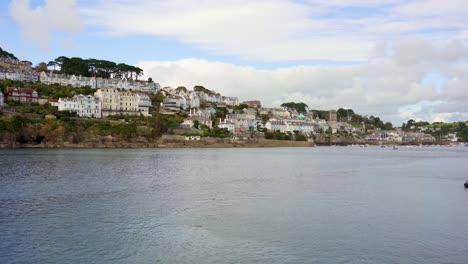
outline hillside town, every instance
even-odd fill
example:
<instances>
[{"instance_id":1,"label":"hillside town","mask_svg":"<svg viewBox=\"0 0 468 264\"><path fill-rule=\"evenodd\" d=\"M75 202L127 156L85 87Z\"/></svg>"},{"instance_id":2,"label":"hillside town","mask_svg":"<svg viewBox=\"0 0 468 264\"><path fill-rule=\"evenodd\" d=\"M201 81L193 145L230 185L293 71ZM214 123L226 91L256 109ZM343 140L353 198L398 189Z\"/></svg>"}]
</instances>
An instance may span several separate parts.
<instances>
[{"instance_id":1,"label":"hillside town","mask_svg":"<svg viewBox=\"0 0 468 264\"><path fill-rule=\"evenodd\" d=\"M204 136L214 137L218 136L249 140L261 138L281 140L304 141L327 144L433 144L437 142L458 142L457 132L436 136L439 128L427 126L394 128L390 123L383 123L379 118L356 115L351 109L325 110L314 110L302 103L301 108L296 107L294 102L285 103L280 107L264 107L259 100L240 101L238 97L223 95L199 85L190 90L185 87L162 87L154 81L143 81L125 77L117 78L87 77L60 73L48 68L47 71L36 72L29 61L19 61L7 58L0 58L0 80L10 80L12 85L4 88L4 93L0 91L0 105L4 113L14 114L19 104L48 105L75 118L104 120L127 116L132 117L151 117L158 114L178 121L171 125L170 133L185 135L188 140L195 140L188 135L195 135L197 140ZM85 94L72 94L58 97L58 93L44 95L33 88L36 83L50 87L54 86L87 89Z\"/></svg>"}]
</instances>

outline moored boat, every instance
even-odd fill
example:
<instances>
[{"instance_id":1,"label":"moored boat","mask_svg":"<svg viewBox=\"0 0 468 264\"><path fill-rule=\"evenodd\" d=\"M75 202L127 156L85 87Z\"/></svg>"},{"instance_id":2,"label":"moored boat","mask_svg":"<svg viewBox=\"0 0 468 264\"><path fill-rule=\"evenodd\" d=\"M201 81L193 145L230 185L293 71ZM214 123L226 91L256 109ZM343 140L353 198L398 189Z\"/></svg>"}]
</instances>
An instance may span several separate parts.
<instances>
[{"instance_id":1,"label":"moored boat","mask_svg":"<svg viewBox=\"0 0 468 264\"><path fill-rule=\"evenodd\" d=\"M468 182L467 180L464 184L464 187L467 188L468 188Z\"/></svg>"}]
</instances>

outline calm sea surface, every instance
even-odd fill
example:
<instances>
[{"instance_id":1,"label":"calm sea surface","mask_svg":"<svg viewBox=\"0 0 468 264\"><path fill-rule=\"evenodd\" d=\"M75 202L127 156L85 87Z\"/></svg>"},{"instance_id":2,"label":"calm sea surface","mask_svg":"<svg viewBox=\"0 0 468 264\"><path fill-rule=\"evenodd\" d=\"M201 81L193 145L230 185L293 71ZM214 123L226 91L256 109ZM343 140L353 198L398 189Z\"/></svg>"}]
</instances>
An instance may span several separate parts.
<instances>
[{"instance_id":1,"label":"calm sea surface","mask_svg":"<svg viewBox=\"0 0 468 264\"><path fill-rule=\"evenodd\" d=\"M163 149L9 150L0 150L0 263L371 263L468 263L468 189L463 189L463 182L468 176L468 147L415 147L398 149L371 147L318 147L313 148L235 149Z\"/></svg>"}]
</instances>

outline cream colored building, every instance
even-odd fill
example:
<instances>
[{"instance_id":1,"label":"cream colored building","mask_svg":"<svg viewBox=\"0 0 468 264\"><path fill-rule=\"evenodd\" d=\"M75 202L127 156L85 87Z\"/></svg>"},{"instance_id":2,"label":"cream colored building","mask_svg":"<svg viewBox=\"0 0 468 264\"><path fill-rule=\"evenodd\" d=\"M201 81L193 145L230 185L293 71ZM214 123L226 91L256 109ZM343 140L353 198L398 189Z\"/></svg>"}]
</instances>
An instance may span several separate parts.
<instances>
[{"instance_id":1,"label":"cream colored building","mask_svg":"<svg viewBox=\"0 0 468 264\"><path fill-rule=\"evenodd\" d=\"M141 114L147 116L149 115L149 107L151 106L151 102L148 97L141 94L137 94L127 91L120 91L115 88L101 88L103 89L98 89L94 96L100 99L102 107L102 116L106 117L110 115L139 115Z\"/></svg>"}]
</instances>

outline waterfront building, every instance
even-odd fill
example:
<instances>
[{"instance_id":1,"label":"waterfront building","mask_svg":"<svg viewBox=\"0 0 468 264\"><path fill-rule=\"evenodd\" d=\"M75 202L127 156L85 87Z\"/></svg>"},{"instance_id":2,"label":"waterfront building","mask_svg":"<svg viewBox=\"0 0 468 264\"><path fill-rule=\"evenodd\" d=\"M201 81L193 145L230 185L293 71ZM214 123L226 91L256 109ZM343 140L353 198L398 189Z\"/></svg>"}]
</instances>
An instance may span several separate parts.
<instances>
[{"instance_id":1,"label":"waterfront building","mask_svg":"<svg viewBox=\"0 0 468 264\"><path fill-rule=\"evenodd\" d=\"M270 120L265 124L265 128L272 131L278 131L283 132L283 133L288 131L285 122L282 120Z\"/></svg>"},{"instance_id":2,"label":"waterfront building","mask_svg":"<svg viewBox=\"0 0 468 264\"><path fill-rule=\"evenodd\" d=\"M20 102L25 103L38 103L38 99L39 97L38 93L34 89L28 88L9 87L5 96L8 100Z\"/></svg>"},{"instance_id":3,"label":"waterfront building","mask_svg":"<svg viewBox=\"0 0 468 264\"><path fill-rule=\"evenodd\" d=\"M281 120L271 119L273 120L269 120L265 125L265 129L266 128L269 130L275 131L279 131L283 133L289 132L293 133L297 131L305 135L312 135L316 130L316 123L302 120L288 119L290 120Z\"/></svg>"},{"instance_id":4,"label":"waterfront building","mask_svg":"<svg viewBox=\"0 0 468 264\"><path fill-rule=\"evenodd\" d=\"M151 98L146 94L138 93L140 94L136 94L136 96L138 104L139 111L145 116L151 116L150 112L149 114L149 109L152 105Z\"/></svg>"},{"instance_id":5,"label":"waterfront building","mask_svg":"<svg viewBox=\"0 0 468 264\"><path fill-rule=\"evenodd\" d=\"M102 117L101 108L101 104L100 99L91 95L86 95L79 94L81 95L76 95L72 98L59 98L58 103L58 111L68 111L77 113L78 116L83 117L89 117L100 118Z\"/></svg>"},{"instance_id":6,"label":"waterfront building","mask_svg":"<svg viewBox=\"0 0 468 264\"><path fill-rule=\"evenodd\" d=\"M256 116L253 114L248 114L244 113L240 114L241 113L237 113L235 114L230 114L226 115L226 120L227 120L235 124L235 128L237 129L241 128L240 129L245 131L250 130L250 128L256 128Z\"/></svg>"},{"instance_id":7,"label":"waterfront building","mask_svg":"<svg viewBox=\"0 0 468 264\"><path fill-rule=\"evenodd\" d=\"M147 98L140 94L135 94L131 92L127 91L120 91L115 88L103 88L97 90L94 96L99 98L102 106L101 110L103 118L110 115L116 115L120 114L125 115L149 115L149 108L150 102L149 97Z\"/></svg>"},{"instance_id":8,"label":"waterfront building","mask_svg":"<svg viewBox=\"0 0 468 264\"><path fill-rule=\"evenodd\" d=\"M287 131L292 132L298 131L299 132L306 135L310 135L314 133L314 126L315 122L310 122L302 120L285 120L286 127Z\"/></svg>"},{"instance_id":9,"label":"waterfront building","mask_svg":"<svg viewBox=\"0 0 468 264\"><path fill-rule=\"evenodd\" d=\"M198 121L200 127L203 125L209 128L212 128L212 123L211 114L207 111L205 110L203 111L199 109L198 110L192 109L190 109L189 114L189 118L185 120L191 120L192 120L191 124L193 125L191 126L192 128L195 120ZM190 124L190 122L188 121L185 123Z\"/></svg>"},{"instance_id":10,"label":"waterfront building","mask_svg":"<svg viewBox=\"0 0 468 264\"><path fill-rule=\"evenodd\" d=\"M227 119L221 120L220 118L218 125L219 128L226 128L227 130L231 132L235 132L235 123Z\"/></svg>"}]
</instances>

